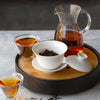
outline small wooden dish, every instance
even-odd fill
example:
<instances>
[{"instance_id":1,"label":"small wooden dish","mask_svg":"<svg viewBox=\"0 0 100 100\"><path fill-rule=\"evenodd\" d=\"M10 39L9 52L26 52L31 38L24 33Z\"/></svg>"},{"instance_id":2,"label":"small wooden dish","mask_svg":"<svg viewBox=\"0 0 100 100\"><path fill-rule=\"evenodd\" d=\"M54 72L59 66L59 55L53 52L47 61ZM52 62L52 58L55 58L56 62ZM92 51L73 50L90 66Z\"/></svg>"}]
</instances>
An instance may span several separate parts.
<instances>
[{"instance_id":1,"label":"small wooden dish","mask_svg":"<svg viewBox=\"0 0 100 100\"><path fill-rule=\"evenodd\" d=\"M98 52L92 47L86 44L84 46L84 54L85 52L88 56L88 61L92 64L93 68L93 70L92 71L88 73L84 72L80 72L68 66L62 70L51 74L40 71L33 68L32 64L32 60L28 60L26 61L22 59L21 58L19 55L17 55L15 60L16 64L16 71L22 74L23 74L24 78L24 86L30 90L36 92L44 94L57 95L61 95L77 93L88 89L94 85L95 85L98 80L99 80L100 74L100 56Z\"/></svg>"}]
</instances>

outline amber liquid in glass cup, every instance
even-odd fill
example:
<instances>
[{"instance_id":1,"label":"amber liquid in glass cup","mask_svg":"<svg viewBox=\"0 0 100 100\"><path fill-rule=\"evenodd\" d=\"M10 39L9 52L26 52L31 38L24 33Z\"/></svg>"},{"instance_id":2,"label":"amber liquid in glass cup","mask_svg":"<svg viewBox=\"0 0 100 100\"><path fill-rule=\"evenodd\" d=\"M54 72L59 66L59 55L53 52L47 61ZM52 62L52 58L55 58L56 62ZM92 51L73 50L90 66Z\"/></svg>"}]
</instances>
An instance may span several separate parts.
<instances>
[{"instance_id":1,"label":"amber liquid in glass cup","mask_svg":"<svg viewBox=\"0 0 100 100\"><path fill-rule=\"evenodd\" d=\"M35 43L39 41L39 37L35 35L24 34L24 35L17 36L15 39L15 43L16 43L20 51L22 57L27 58L31 58L33 55L32 48Z\"/></svg>"},{"instance_id":2,"label":"amber liquid in glass cup","mask_svg":"<svg viewBox=\"0 0 100 100\"><path fill-rule=\"evenodd\" d=\"M16 96L19 86L17 85L20 81L21 80L13 77L7 77L9 78L5 78L1 80L0 81L0 85L1 85L4 92L5 92L6 96L10 98L15 97L16 97ZM3 88L4 85L5 88ZM14 87L14 85L15 85L15 86Z\"/></svg>"},{"instance_id":3,"label":"amber liquid in glass cup","mask_svg":"<svg viewBox=\"0 0 100 100\"><path fill-rule=\"evenodd\" d=\"M0 86L7 98L5 99L7 100L11 100L9 99L14 100L15 100L18 92L20 89L18 88L21 88L23 81L23 76L19 73L13 73L7 76L7 75L2 76L4 77L2 78L0 78Z\"/></svg>"}]
</instances>

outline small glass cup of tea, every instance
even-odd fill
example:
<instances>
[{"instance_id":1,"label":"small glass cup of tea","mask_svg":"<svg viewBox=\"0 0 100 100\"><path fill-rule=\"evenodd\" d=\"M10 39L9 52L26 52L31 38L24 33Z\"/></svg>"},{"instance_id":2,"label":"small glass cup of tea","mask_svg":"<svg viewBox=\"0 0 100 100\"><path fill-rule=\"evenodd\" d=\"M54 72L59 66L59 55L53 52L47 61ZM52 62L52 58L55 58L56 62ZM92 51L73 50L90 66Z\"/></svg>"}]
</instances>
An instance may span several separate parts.
<instances>
[{"instance_id":1,"label":"small glass cup of tea","mask_svg":"<svg viewBox=\"0 0 100 100\"><path fill-rule=\"evenodd\" d=\"M9 74L3 73L0 77L0 86L4 93L6 97L6 100L16 100L17 95L18 93L21 89L22 83L23 83L23 79L24 79L22 74L15 72L11 73L7 73Z\"/></svg>"},{"instance_id":2,"label":"small glass cup of tea","mask_svg":"<svg viewBox=\"0 0 100 100\"><path fill-rule=\"evenodd\" d=\"M29 59L35 57L32 55L34 55L32 51L32 48L34 44L40 40L38 36L37 35L29 34L22 34L24 35L20 35L16 37L15 36L15 40L14 38L16 44L20 51L21 57L25 58L26 60L26 58Z\"/></svg>"}]
</instances>

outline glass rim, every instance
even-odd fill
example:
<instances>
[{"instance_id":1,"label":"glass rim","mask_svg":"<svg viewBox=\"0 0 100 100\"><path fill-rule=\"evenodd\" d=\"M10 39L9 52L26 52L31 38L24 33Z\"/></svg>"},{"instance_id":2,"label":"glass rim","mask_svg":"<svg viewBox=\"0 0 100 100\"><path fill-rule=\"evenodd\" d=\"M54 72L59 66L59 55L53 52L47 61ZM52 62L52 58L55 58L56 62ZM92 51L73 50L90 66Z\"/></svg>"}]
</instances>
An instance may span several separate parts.
<instances>
[{"instance_id":1,"label":"glass rim","mask_svg":"<svg viewBox=\"0 0 100 100\"><path fill-rule=\"evenodd\" d=\"M36 39L37 41L37 43L40 39L38 35L30 34L23 34L16 36L14 39L14 40L16 44L16 40L24 38L23 36L30 37L32 37ZM34 44L32 44L28 45L30 44L26 45L22 45L21 43L21 46L32 46Z\"/></svg>"},{"instance_id":2,"label":"glass rim","mask_svg":"<svg viewBox=\"0 0 100 100\"><path fill-rule=\"evenodd\" d=\"M8 86L4 86L0 85L1 88L5 88L8 87L9 88L20 85L22 82L23 84L23 79L24 79L23 75L20 73L14 72L11 74L20 75L21 77L21 79L17 77L12 75L13 76L10 75L9 77L5 77L5 78L14 77L19 79L21 81L19 83L12 85ZM3 79L2 77L1 81Z\"/></svg>"}]
</instances>

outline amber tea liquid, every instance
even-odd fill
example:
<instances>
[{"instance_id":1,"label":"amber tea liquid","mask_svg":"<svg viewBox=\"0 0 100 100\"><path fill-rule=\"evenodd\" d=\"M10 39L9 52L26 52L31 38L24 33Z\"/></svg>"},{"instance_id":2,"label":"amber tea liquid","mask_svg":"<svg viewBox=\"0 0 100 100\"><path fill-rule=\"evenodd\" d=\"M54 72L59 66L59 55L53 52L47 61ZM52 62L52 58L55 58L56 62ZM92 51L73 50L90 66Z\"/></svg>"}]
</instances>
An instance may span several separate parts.
<instances>
[{"instance_id":1,"label":"amber tea liquid","mask_svg":"<svg viewBox=\"0 0 100 100\"><path fill-rule=\"evenodd\" d=\"M21 80L14 77L7 77L9 78L5 78L1 80L0 81L0 86L3 87L5 88L3 88L2 88L7 97L11 98L16 97L16 95L18 91L19 86L17 85L20 81ZM6 86L7 87L5 87L5 86Z\"/></svg>"},{"instance_id":2,"label":"amber tea liquid","mask_svg":"<svg viewBox=\"0 0 100 100\"><path fill-rule=\"evenodd\" d=\"M34 44L38 41L34 38L28 37L30 38L22 38L18 40L16 40L16 43L19 48L21 52L21 55L24 57L28 58L32 56L33 52L32 53L32 48L33 44Z\"/></svg>"},{"instance_id":3,"label":"amber tea liquid","mask_svg":"<svg viewBox=\"0 0 100 100\"><path fill-rule=\"evenodd\" d=\"M77 55L78 52L83 52L83 39L82 35L78 32L69 30L68 29L64 35L63 32L56 32L55 34L55 38L54 36L55 40L56 40L64 42L68 47L68 49L66 53L65 52L65 57L69 55Z\"/></svg>"}]
</instances>

